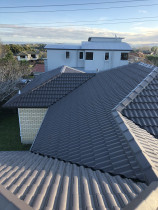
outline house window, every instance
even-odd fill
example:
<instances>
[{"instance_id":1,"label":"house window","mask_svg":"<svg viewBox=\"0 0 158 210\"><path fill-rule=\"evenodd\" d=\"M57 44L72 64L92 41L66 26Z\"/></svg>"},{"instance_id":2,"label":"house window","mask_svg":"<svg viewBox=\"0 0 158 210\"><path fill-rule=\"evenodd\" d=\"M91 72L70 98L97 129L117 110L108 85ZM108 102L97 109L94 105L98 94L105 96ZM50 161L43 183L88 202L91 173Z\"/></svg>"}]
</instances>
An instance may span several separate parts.
<instances>
[{"instance_id":1,"label":"house window","mask_svg":"<svg viewBox=\"0 0 158 210\"><path fill-rule=\"evenodd\" d=\"M121 60L128 60L128 53L121 53Z\"/></svg>"},{"instance_id":2,"label":"house window","mask_svg":"<svg viewBox=\"0 0 158 210\"><path fill-rule=\"evenodd\" d=\"M31 54L32 59L33 58L36 58L36 55L35 54Z\"/></svg>"},{"instance_id":3,"label":"house window","mask_svg":"<svg viewBox=\"0 0 158 210\"><path fill-rule=\"evenodd\" d=\"M68 51L66 51L66 59L69 59L70 57L70 52Z\"/></svg>"},{"instance_id":4,"label":"house window","mask_svg":"<svg viewBox=\"0 0 158 210\"><path fill-rule=\"evenodd\" d=\"M86 52L86 60L93 60L93 52Z\"/></svg>"},{"instance_id":5,"label":"house window","mask_svg":"<svg viewBox=\"0 0 158 210\"><path fill-rule=\"evenodd\" d=\"M83 59L83 52L79 52L79 59Z\"/></svg>"},{"instance_id":6,"label":"house window","mask_svg":"<svg viewBox=\"0 0 158 210\"><path fill-rule=\"evenodd\" d=\"M25 55L21 55L20 57L21 59L25 59Z\"/></svg>"},{"instance_id":7,"label":"house window","mask_svg":"<svg viewBox=\"0 0 158 210\"><path fill-rule=\"evenodd\" d=\"M109 53L105 53L105 60L109 60Z\"/></svg>"}]
</instances>

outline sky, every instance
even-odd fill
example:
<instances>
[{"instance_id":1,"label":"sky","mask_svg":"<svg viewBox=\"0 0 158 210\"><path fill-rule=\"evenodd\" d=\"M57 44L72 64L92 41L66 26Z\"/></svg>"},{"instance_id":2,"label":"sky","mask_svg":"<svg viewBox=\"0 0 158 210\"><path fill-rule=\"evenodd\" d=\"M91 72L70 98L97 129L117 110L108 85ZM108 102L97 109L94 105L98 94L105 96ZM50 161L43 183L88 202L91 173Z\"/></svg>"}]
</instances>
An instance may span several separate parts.
<instances>
[{"instance_id":1,"label":"sky","mask_svg":"<svg viewBox=\"0 0 158 210\"><path fill-rule=\"evenodd\" d=\"M133 45L158 45L158 0L79 0L81 1L73 0L44 0L0 0L0 39L2 43L79 43L88 39L88 37L96 36L113 37L113 36L124 37L125 41Z\"/></svg>"}]
</instances>

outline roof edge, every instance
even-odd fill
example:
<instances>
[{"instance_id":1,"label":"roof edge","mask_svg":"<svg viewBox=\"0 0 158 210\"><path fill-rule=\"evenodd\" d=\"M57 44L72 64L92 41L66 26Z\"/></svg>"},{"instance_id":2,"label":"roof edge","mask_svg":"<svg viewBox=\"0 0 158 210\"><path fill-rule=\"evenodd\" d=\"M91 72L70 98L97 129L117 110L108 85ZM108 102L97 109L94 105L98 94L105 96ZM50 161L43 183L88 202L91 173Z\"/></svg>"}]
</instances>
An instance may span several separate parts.
<instances>
[{"instance_id":1,"label":"roof edge","mask_svg":"<svg viewBox=\"0 0 158 210\"><path fill-rule=\"evenodd\" d=\"M152 181L156 181L158 178L158 173L156 169L152 167L152 163L150 159L145 153L143 148L137 139L137 137L131 132L129 127L125 122L123 118L121 113L116 110L112 112L113 116L119 127L122 133L126 139L131 149L134 154L134 155L140 166L143 171L143 173L145 177L145 180L149 185Z\"/></svg>"},{"instance_id":2,"label":"roof edge","mask_svg":"<svg viewBox=\"0 0 158 210\"><path fill-rule=\"evenodd\" d=\"M28 205L23 201L17 198L16 196L6 189L1 185L0 186L0 194L2 197L3 200L3 196L6 200L7 209L10 209L14 207L14 208L17 207L17 210L19 209L26 210L33 210L33 208Z\"/></svg>"},{"instance_id":3,"label":"roof edge","mask_svg":"<svg viewBox=\"0 0 158 210\"><path fill-rule=\"evenodd\" d=\"M158 74L158 67L155 67L142 81L142 82L137 85L121 102L111 110L113 111L117 111L122 112L123 109L132 102L134 98L136 98L137 95L152 81ZM155 66L147 64L140 62L142 63L138 63L138 64L148 68L152 68Z\"/></svg>"},{"instance_id":4,"label":"roof edge","mask_svg":"<svg viewBox=\"0 0 158 210\"><path fill-rule=\"evenodd\" d=\"M122 209L125 210L131 210L135 209L140 210L149 208L152 209L157 209L158 205L158 198L157 200L158 192L158 181L154 181L156 182L153 182L143 191L134 199Z\"/></svg>"}]
</instances>

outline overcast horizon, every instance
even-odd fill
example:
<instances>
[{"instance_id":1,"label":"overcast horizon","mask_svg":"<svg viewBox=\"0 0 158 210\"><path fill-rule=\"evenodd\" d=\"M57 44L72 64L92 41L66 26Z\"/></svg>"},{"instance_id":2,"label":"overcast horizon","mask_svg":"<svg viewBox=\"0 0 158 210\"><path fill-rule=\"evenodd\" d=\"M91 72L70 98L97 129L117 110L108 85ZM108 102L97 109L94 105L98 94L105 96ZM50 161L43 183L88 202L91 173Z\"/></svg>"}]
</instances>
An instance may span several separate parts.
<instances>
[{"instance_id":1,"label":"overcast horizon","mask_svg":"<svg viewBox=\"0 0 158 210\"><path fill-rule=\"evenodd\" d=\"M95 36L108 36L112 37L116 36L125 38L124 41L129 43L132 45L158 45L158 18L157 14L158 4L156 0L131 0L133 1L125 0L101 1L97 2L96 0L77 1L69 0L65 3L64 0L57 1L45 0L47 1L37 0L32 1L30 0L26 1L14 0L14 5L12 0L1 0L0 5L0 39L2 43L79 43L82 41L87 41L88 37Z\"/></svg>"}]
</instances>

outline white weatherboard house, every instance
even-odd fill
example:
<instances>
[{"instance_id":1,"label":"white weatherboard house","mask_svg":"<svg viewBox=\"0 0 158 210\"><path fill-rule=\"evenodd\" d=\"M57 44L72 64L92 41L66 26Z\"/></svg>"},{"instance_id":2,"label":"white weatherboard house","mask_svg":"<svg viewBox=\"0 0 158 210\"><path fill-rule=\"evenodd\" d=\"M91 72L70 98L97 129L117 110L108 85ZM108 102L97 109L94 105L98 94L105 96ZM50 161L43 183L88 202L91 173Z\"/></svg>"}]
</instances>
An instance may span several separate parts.
<instances>
[{"instance_id":1,"label":"white weatherboard house","mask_svg":"<svg viewBox=\"0 0 158 210\"><path fill-rule=\"evenodd\" d=\"M123 38L113 37L114 38L108 37L91 37L86 41L82 42L80 45L56 44L51 44L46 46L47 52L47 60L45 63L45 71L49 71L53 69L57 68L62 65L64 65L80 69L86 72L96 72L110 69L116 67L128 64L128 53L132 50L129 44L122 42Z\"/></svg>"},{"instance_id":2,"label":"white weatherboard house","mask_svg":"<svg viewBox=\"0 0 158 210\"><path fill-rule=\"evenodd\" d=\"M26 61L30 61L31 59L31 61L39 59L39 53L35 52L29 52L25 53L21 52L22 53L17 54L17 57L18 61L24 61L24 60Z\"/></svg>"}]
</instances>

